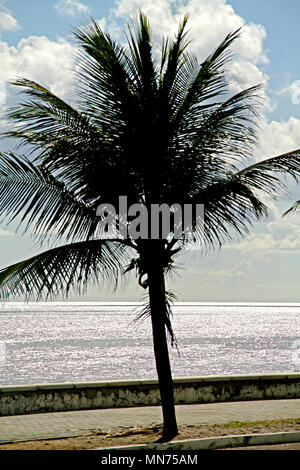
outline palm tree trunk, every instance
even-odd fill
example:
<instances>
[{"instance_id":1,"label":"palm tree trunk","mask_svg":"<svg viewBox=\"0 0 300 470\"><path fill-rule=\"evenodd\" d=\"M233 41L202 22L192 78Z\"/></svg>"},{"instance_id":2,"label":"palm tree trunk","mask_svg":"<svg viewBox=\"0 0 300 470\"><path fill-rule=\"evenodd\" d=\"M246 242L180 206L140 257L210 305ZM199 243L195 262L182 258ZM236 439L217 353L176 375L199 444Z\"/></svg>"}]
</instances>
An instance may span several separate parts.
<instances>
[{"instance_id":1,"label":"palm tree trunk","mask_svg":"<svg viewBox=\"0 0 300 470\"><path fill-rule=\"evenodd\" d=\"M164 319L166 314L165 286L163 269L158 263L154 265L151 262L152 266L148 273L149 291L149 296L152 322L153 342L156 365L159 383L163 416L163 430L162 441L167 441L175 437L178 433L175 410L173 384L169 356L166 332L166 328Z\"/></svg>"}]
</instances>

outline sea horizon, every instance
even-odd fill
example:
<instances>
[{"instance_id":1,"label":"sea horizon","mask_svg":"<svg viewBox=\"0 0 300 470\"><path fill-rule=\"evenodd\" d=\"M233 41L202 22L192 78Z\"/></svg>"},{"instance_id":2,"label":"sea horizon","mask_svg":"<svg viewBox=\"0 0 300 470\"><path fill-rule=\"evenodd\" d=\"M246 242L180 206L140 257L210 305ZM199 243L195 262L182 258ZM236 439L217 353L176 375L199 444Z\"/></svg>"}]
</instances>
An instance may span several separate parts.
<instances>
[{"instance_id":1,"label":"sea horizon","mask_svg":"<svg viewBox=\"0 0 300 470\"><path fill-rule=\"evenodd\" d=\"M81 300L66 300L63 299L59 300L44 300L42 301L38 300L34 301L16 300L6 300L1 302L2 306L4 306L7 304L26 304L30 305L43 304L50 304L52 305L64 303L69 304L85 304L116 305L141 305L145 304L145 301L115 301ZM278 306L282 305L289 306L300 306L300 302L287 302L283 301L279 302L266 301L175 301L170 304L175 306L186 305L198 305L202 306L209 305L224 305L228 306L232 305L237 306L253 305L262 306Z\"/></svg>"}]
</instances>

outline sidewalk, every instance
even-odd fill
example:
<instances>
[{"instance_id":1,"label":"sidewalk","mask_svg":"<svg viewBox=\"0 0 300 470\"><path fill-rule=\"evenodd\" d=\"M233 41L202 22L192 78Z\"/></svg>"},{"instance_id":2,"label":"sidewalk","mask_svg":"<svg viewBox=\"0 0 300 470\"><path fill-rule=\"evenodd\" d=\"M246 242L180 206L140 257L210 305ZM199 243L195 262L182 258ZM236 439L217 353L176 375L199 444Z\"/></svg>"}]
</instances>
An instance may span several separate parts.
<instances>
[{"instance_id":1,"label":"sidewalk","mask_svg":"<svg viewBox=\"0 0 300 470\"><path fill-rule=\"evenodd\" d=\"M112 430L117 430L139 426L150 426L162 423L161 407L152 407L147 407L91 410L48 413L0 417L0 443L4 442L52 438L59 437L69 437L81 435L93 430L107 431ZM219 424L234 421L257 421L296 418L300 417L300 399L290 399L285 400L270 400L187 405L176 405L177 420L179 425L214 424Z\"/></svg>"}]
</instances>

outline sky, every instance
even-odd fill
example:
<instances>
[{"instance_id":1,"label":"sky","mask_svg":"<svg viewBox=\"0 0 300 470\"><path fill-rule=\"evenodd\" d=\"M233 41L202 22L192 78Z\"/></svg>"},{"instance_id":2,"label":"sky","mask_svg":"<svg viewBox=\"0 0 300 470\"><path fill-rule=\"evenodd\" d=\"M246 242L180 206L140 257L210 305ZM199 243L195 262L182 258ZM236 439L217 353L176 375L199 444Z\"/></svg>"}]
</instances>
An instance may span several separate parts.
<instances>
[{"instance_id":1,"label":"sky","mask_svg":"<svg viewBox=\"0 0 300 470\"><path fill-rule=\"evenodd\" d=\"M229 32L242 26L242 34L233 47L234 56L228 74L228 90L233 93L255 84L264 83L264 106L260 118L259 147L255 154L256 161L300 148L300 72L299 31L300 3L296 0L204 0L42 0L0 0L0 111L22 99L8 81L21 77L38 81L66 100L73 100L74 58L76 47L71 31L86 22L91 15L98 20L102 28L122 43L125 39L124 32L129 18L141 9L149 18L155 41L161 41L161 34L170 35L176 31L180 19L188 12L191 47L200 60L205 58ZM292 203L300 198L300 187L291 182L289 196L283 195L278 202L268 201L270 212L269 218L254 225L245 240L237 240L204 257L195 252L190 252L178 259L177 273L168 285L177 295L179 301L222 302L300 302L300 215L294 214L282 219L282 214ZM0 226L0 267L4 267L41 251L29 235L15 232L16 227L2 222ZM90 288L84 297L71 296L69 300L81 300L140 301L144 293L137 285L136 280L133 276L128 285L113 293ZM14 143L1 139L0 151L9 150ZM0 113L0 132L8 127Z\"/></svg>"}]
</instances>

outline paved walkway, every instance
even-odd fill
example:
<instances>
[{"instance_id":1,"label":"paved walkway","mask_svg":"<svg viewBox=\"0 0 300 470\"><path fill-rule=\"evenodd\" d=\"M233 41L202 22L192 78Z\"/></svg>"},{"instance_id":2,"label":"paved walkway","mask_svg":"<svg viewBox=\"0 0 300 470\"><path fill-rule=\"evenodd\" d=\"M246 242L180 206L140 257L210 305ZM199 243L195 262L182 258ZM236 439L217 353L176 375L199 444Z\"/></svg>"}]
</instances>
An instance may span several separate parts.
<instances>
[{"instance_id":1,"label":"paved walkway","mask_svg":"<svg viewBox=\"0 0 300 470\"><path fill-rule=\"evenodd\" d=\"M0 442L7 442L15 440L30 440L48 438L78 436L95 430L104 431L115 430L139 426L149 426L162 423L161 407L137 407L135 408L107 409L61 412L25 415L0 417ZM274 400L218 403L193 405L176 405L177 420L179 425L212 424L224 423L234 421L254 421L295 418L300 418L300 399L293 399L289 400Z\"/></svg>"}]
</instances>

